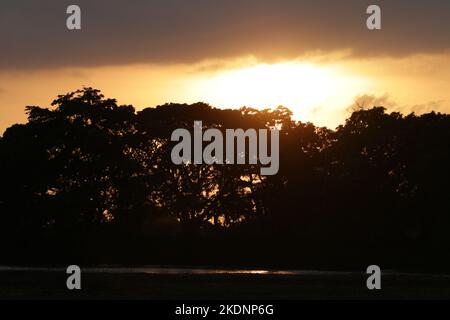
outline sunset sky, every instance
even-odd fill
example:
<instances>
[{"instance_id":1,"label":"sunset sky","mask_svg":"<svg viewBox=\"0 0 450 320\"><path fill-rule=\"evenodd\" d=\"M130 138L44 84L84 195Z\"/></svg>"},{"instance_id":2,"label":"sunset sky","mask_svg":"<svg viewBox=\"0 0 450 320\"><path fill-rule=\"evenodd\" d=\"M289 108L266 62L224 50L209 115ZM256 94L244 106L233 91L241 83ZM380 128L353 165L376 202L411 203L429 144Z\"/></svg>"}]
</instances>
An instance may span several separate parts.
<instances>
[{"instance_id":1,"label":"sunset sky","mask_svg":"<svg viewBox=\"0 0 450 320\"><path fill-rule=\"evenodd\" d=\"M131 104L139 109L169 102L206 102L216 107L231 108L246 106L261 108L283 105L291 109L296 119L334 128L349 115L349 107L355 100L362 105L384 105L393 111L424 113L433 110L450 113L450 0L406 0L384 1L349 0L342 1L264 0L163 0L29 1L17 0L0 3L0 133L12 124L26 121L25 105L47 107L56 96L86 86L98 88L108 97L117 98L120 104ZM378 4L382 10L382 30L372 32L366 28L366 8L371 4ZM66 27L66 7L71 4L80 5L82 14L82 30L70 32Z\"/></svg>"}]
</instances>

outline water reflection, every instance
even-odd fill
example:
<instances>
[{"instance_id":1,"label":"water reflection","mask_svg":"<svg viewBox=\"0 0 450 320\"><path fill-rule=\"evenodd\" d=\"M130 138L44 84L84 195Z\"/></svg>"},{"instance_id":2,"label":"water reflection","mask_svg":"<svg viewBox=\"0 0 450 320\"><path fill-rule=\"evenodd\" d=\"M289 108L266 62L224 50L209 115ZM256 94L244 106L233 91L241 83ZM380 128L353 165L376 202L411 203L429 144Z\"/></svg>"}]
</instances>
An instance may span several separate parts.
<instances>
[{"instance_id":1,"label":"water reflection","mask_svg":"<svg viewBox=\"0 0 450 320\"><path fill-rule=\"evenodd\" d=\"M349 271L332 271L310 270L282 270L229 268L230 269L207 267L181 267L159 266L122 267L121 267L108 265L99 267L81 267L83 272L90 273L121 274L141 274L164 275L248 275L271 276L307 276L330 277L349 277L365 275L365 272ZM50 272L65 272L67 267L35 267L13 266L0 266L0 272L13 271L26 271L37 272L41 271ZM450 278L450 274L433 274L407 273L391 270L383 271L383 276L398 276L436 278Z\"/></svg>"},{"instance_id":2,"label":"water reflection","mask_svg":"<svg viewBox=\"0 0 450 320\"><path fill-rule=\"evenodd\" d=\"M283 270L270 270L248 269L227 269L205 268L183 268L161 267L114 267L108 266L106 267L86 267L82 268L83 272L94 273L134 273L180 275L224 275L228 274L233 275L295 275L303 273L303 271ZM58 271L65 271L65 268L59 267L33 267L11 266L0 266L0 271Z\"/></svg>"}]
</instances>

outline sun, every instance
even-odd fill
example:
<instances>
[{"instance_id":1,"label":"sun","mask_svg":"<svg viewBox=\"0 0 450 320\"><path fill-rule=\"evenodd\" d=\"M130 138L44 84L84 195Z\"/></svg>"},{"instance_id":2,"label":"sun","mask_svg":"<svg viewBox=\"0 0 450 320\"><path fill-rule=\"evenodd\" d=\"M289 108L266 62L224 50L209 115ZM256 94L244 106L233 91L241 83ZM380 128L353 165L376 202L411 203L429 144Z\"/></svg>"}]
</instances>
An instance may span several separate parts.
<instances>
[{"instance_id":1,"label":"sun","mask_svg":"<svg viewBox=\"0 0 450 320\"><path fill-rule=\"evenodd\" d=\"M333 88L333 79L329 72L310 65L294 64L285 63L272 65L264 64L227 72L221 75L216 79L215 88L217 97L229 101L230 104L242 103L249 105L264 107L265 106L273 106L281 104L305 106L310 106L321 102L324 98Z\"/></svg>"},{"instance_id":2,"label":"sun","mask_svg":"<svg viewBox=\"0 0 450 320\"><path fill-rule=\"evenodd\" d=\"M286 106L292 110L296 119L311 121L312 114L316 112L318 108L328 108L332 113L334 106L341 104L341 108L350 103L354 97L363 88L363 82L347 73L337 66L322 66L310 63L289 62L270 64L257 64L245 67L223 70L211 76L202 83L201 89L208 102L221 107L238 107L245 106L257 108L274 108L280 105Z\"/></svg>"}]
</instances>

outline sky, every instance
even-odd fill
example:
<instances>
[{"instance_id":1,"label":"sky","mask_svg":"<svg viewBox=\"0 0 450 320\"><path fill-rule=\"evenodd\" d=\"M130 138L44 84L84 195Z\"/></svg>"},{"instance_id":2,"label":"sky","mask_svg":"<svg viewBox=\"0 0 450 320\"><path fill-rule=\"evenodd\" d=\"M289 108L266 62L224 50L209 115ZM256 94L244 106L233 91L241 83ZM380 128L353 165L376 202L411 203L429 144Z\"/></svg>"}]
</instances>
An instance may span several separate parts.
<instances>
[{"instance_id":1,"label":"sky","mask_svg":"<svg viewBox=\"0 0 450 320\"><path fill-rule=\"evenodd\" d=\"M291 109L296 119L334 128L345 121L353 105L384 105L391 111L423 113L432 110L450 113L450 0L402 0L388 1L344 0L340 1L324 0L307 1L301 0L116 0L52 0L29 1L16 0L0 2L0 133L12 124L26 122L25 105L48 107L55 97L88 85L100 89L107 97L116 98L120 104L133 104L137 110L170 102L206 102L216 107L235 108L246 106L261 108L283 105ZM380 5L382 30L368 30L366 26L366 8L372 4ZM66 7L76 3L81 9L81 30L67 30L66 25Z\"/></svg>"}]
</instances>

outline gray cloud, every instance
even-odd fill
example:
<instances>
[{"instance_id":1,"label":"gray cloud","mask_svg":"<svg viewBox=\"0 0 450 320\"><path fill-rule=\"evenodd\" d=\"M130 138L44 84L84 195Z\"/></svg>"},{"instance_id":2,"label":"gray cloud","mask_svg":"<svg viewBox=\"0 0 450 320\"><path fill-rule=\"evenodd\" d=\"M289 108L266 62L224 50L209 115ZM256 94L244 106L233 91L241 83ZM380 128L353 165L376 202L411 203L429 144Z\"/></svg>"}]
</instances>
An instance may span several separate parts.
<instances>
[{"instance_id":1,"label":"gray cloud","mask_svg":"<svg viewBox=\"0 0 450 320\"><path fill-rule=\"evenodd\" d=\"M377 96L372 94L363 94L355 97L354 101L347 109L347 111L354 112L352 111L370 108L374 106L380 106L391 109L398 106L397 102L393 101L389 95L385 94L381 96Z\"/></svg>"},{"instance_id":2,"label":"gray cloud","mask_svg":"<svg viewBox=\"0 0 450 320\"><path fill-rule=\"evenodd\" d=\"M346 110L349 114L354 111L372 108L372 107L377 106L381 106L386 108L390 112L399 112L405 115L413 113L420 115L421 114L428 113L433 111L441 110L445 109L448 104L445 103L449 101L440 100L426 101L428 102L413 105L401 104L396 101L388 94L386 94L379 96L371 94L363 94L355 97L354 101Z\"/></svg>"},{"instance_id":3,"label":"gray cloud","mask_svg":"<svg viewBox=\"0 0 450 320\"><path fill-rule=\"evenodd\" d=\"M245 55L253 55L262 59L293 58L315 50L328 52L346 49L352 49L355 56L373 56L378 55L401 56L417 53L440 52L450 48L450 0L398 0L394 1L344 0L340 1L324 0L307 1L301 0L225 0L221 1L203 0L107 0L86 1L51 0L32 1L16 0L0 3L0 69L54 68L68 66L90 66L141 63L190 63L210 58L220 59ZM365 28L365 7L376 2L382 9L383 27L382 31L370 31ZM65 28L66 6L77 3L82 8L82 31L70 31Z\"/></svg>"},{"instance_id":4,"label":"gray cloud","mask_svg":"<svg viewBox=\"0 0 450 320\"><path fill-rule=\"evenodd\" d=\"M413 113L420 114L427 113L432 111L436 111L444 109L446 106L446 101L442 100L439 100L435 101L431 101L427 103L413 105L410 109L410 112L415 112Z\"/></svg>"}]
</instances>

